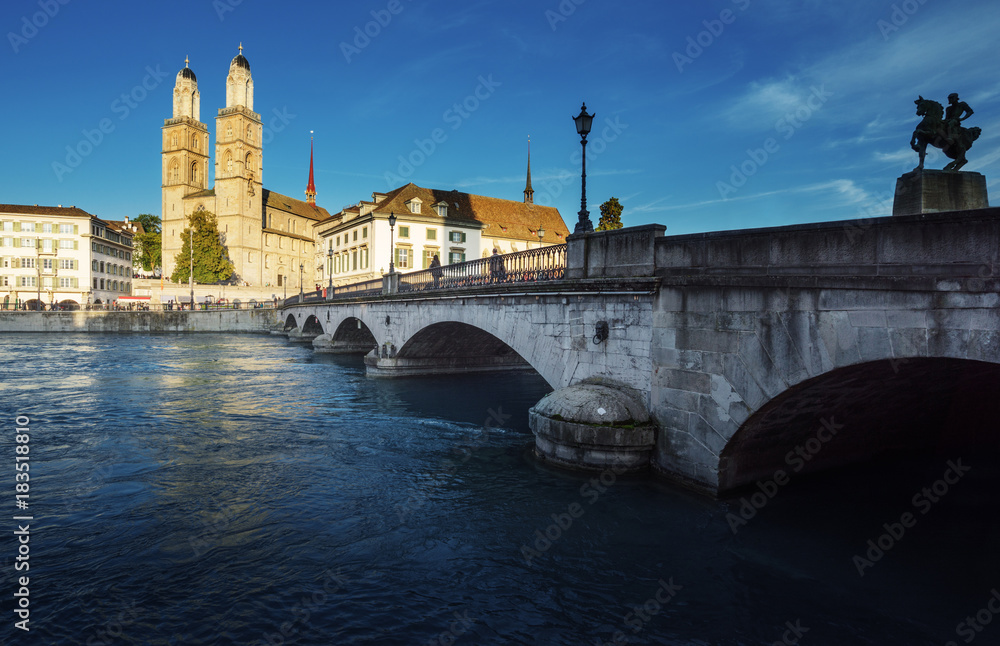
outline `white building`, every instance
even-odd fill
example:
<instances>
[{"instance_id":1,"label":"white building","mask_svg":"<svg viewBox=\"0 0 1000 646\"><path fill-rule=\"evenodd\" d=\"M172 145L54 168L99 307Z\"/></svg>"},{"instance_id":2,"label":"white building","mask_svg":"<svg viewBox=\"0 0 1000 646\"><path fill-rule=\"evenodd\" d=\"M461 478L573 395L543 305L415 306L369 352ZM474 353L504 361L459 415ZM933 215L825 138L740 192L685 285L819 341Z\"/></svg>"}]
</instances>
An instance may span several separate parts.
<instances>
[{"instance_id":1,"label":"white building","mask_svg":"<svg viewBox=\"0 0 1000 646\"><path fill-rule=\"evenodd\" d=\"M121 223L107 222L76 207L58 207L2 204L0 208L0 308L11 309L26 303L29 310L40 302L45 306L56 304L73 309L92 304L112 303L118 297L132 294L132 263L134 227L127 219Z\"/></svg>"},{"instance_id":2,"label":"white building","mask_svg":"<svg viewBox=\"0 0 1000 646\"><path fill-rule=\"evenodd\" d=\"M398 273L428 268L434 255L438 255L443 266L489 256L493 249L506 253L547 245L564 243L569 232L557 209L533 204L530 200L530 179L524 202L423 188L411 183L387 193L373 193L371 201L363 201L336 214L328 220L314 224L317 246L315 261L315 283L325 286L332 280L335 286L379 278L389 270L390 256ZM397 217L394 230L390 232L389 215ZM544 233L543 239L538 236L540 227Z\"/></svg>"}]
</instances>

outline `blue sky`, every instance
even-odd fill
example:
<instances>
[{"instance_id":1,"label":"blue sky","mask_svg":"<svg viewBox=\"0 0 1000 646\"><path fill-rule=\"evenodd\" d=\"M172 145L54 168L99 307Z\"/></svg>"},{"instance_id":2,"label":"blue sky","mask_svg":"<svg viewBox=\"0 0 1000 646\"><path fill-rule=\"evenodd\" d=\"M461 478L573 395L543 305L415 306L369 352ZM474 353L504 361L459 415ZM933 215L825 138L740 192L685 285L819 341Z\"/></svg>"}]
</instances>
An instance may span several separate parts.
<instances>
[{"instance_id":1,"label":"blue sky","mask_svg":"<svg viewBox=\"0 0 1000 646\"><path fill-rule=\"evenodd\" d=\"M868 0L714 0L694 2L579 0L377 0L362 2L265 2L261 0L178 0L168 3L67 0L5 0L0 8L4 93L0 113L6 125L0 159L0 202L75 205L110 220L160 210L160 126L170 115L174 78L188 56L200 83L202 115L214 137L214 114L224 105L225 76L241 41L255 81L255 108L265 122L264 185L302 200L307 180L310 129L315 131L317 201L332 211L408 181L430 187L521 200L529 134L536 202L558 207L572 230L580 202L580 144L571 119L584 100L597 117L588 155L588 204L596 224L599 204L614 195L622 201L624 224L665 223L668 235L889 214L895 178L917 165L909 146L917 94L943 102L954 90L977 111L965 124L984 129L965 170L984 172L994 193L1000 180L1000 38L1000 15L993 0L883 2ZM947 160L931 155L927 167L941 168Z\"/></svg>"}]
</instances>

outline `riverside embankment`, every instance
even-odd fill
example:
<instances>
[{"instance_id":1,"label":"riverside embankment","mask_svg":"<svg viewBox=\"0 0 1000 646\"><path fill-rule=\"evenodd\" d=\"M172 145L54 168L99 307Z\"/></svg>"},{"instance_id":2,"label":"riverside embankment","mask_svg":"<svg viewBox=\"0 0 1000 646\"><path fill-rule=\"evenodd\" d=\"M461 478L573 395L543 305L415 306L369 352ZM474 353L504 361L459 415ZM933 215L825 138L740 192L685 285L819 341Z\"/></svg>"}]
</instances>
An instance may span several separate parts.
<instances>
[{"instance_id":1,"label":"riverside embankment","mask_svg":"<svg viewBox=\"0 0 1000 646\"><path fill-rule=\"evenodd\" d=\"M274 309L248 309L241 310L175 311L110 311L0 312L0 332L70 333L75 332L114 333L266 333L280 325Z\"/></svg>"}]
</instances>

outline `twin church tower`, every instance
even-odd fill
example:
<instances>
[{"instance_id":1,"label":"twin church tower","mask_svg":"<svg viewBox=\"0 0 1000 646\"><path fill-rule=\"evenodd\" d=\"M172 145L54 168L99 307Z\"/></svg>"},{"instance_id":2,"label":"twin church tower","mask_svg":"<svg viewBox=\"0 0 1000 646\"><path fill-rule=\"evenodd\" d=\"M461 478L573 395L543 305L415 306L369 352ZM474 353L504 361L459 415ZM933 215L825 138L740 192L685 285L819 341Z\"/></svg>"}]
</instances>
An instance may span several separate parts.
<instances>
[{"instance_id":1,"label":"twin church tower","mask_svg":"<svg viewBox=\"0 0 1000 646\"><path fill-rule=\"evenodd\" d=\"M162 258L164 275L173 273L175 257L182 247L182 235L189 214L201 208L214 212L239 279L257 285L279 285L298 269L301 261L312 260L312 223L329 217L328 212L315 206L315 190L310 182L306 202L264 190L262 182L262 119L254 110L254 87L249 61L243 56L241 44L239 54L232 59L226 81L226 105L216 115L215 187L209 188L210 164L210 140L208 128L200 119L200 96L196 75L187 62L177 75L173 96L172 118L166 119L162 128Z\"/></svg>"}]
</instances>

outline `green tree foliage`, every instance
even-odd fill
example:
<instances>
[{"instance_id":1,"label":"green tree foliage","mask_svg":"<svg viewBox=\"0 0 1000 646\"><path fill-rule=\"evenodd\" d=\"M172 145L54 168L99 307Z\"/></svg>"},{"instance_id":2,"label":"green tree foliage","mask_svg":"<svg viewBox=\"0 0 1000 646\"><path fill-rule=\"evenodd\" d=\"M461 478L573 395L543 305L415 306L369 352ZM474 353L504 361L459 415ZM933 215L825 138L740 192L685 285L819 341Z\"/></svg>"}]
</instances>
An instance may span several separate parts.
<instances>
[{"instance_id":1,"label":"green tree foliage","mask_svg":"<svg viewBox=\"0 0 1000 646\"><path fill-rule=\"evenodd\" d=\"M140 223L145 232L137 236L135 240L136 245L135 263L141 266L143 270L150 271L157 267L162 266L161 241L161 218L155 215L143 213L135 217L133 221Z\"/></svg>"},{"instance_id":2,"label":"green tree foliage","mask_svg":"<svg viewBox=\"0 0 1000 646\"><path fill-rule=\"evenodd\" d=\"M175 258L175 269L170 278L173 282L188 282L189 273L192 231L193 226L194 258L194 280L201 284L213 284L228 280L233 276L234 268L228 257L227 248L221 243L216 216L209 211L199 210L189 215L189 222L182 235L182 248Z\"/></svg>"},{"instance_id":3,"label":"green tree foliage","mask_svg":"<svg viewBox=\"0 0 1000 646\"><path fill-rule=\"evenodd\" d=\"M623 210L622 206L616 197L612 197L600 206L601 216L596 231L607 231L622 228L621 215Z\"/></svg>"}]
</instances>

